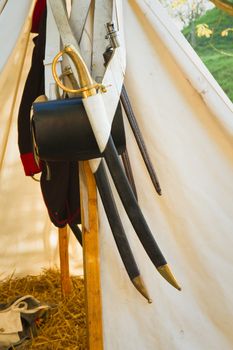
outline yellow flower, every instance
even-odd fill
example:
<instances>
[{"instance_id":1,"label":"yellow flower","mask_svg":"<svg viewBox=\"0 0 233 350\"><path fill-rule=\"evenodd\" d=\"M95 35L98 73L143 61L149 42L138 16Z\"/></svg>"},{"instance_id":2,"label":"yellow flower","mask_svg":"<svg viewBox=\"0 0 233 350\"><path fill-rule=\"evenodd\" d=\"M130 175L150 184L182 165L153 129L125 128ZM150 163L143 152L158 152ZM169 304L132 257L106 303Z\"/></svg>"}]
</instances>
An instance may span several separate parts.
<instances>
[{"instance_id":1,"label":"yellow flower","mask_svg":"<svg viewBox=\"0 0 233 350\"><path fill-rule=\"evenodd\" d=\"M224 36L222 37L227 36L228 36L229 32L232 31L233 33L233 28L228 28L226 29L221 32L221 36Z\"/></svg>"},{"instance_id":2,"label":"yellow flower","mask_svg":"<svg viewBox=\"0 0 233 350\"><path fill-rule=\"evenodd\" d=\"M196 32L198 37L205 37L209 38L213 33L213 29L212 31L207 24L198 24L196 27Z\"/></svg>"}]
</instances>

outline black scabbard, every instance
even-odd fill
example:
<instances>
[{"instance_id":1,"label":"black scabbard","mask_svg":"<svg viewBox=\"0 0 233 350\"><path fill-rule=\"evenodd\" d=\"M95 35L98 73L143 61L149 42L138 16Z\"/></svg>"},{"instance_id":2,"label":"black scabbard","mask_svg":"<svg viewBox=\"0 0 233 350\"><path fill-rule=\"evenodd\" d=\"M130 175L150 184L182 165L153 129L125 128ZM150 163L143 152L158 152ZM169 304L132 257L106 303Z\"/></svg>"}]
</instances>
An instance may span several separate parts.
<instances>
[{"instance_id":1,"label":"black scabbard","mask_svg":"<svg viewBox=\"0 0 233 350\"><path fill-rule=\"evenodd\" d=\"M97 186L111 229L120 255L128 275L135 288L147 299L150 304L151 301L141 276L132 252L120 218L114 199L108 178L104 166L103 161L101 161L97 170L94 174Z\"/></svg>"},{"instance_id":2,"label":"black scabbard","mask_svg":"<svg viewBox=\"0 0 233 350\"><path fill-rule=\"evenodd\" d=\"M127 178L128 178L129 182L137 200L137 192L135 183L132 169L127 148L126 148L124 152L121 154L121 158L123 163Z\"/></svg>"},{"instance_id":3,"label":"black scabbard","mask_svg":"<svg viewBox=\"0 0 233 350\"><path fill-rule=\"evenodd\" d=\"M131 280L140 275L140 273L135 260L128 241L120 218L114 199L107 175L104 166L103 161L101 161L97 170L94 174L98 190L109 222L117 247L123 263L129 276Z\"/></svg>"},{"instance_id":4,"label":"black scabbard","mask_svg":"<svg viewBox=\"0 0 233 350\"><path fill-rule=\"evenodd\" d=\"M118 156L114 143L111 136L110 136L107 144L103 154L107 164L113 180L123 205L133 226L136 233L144 248L151 260L155 266L157 268L166 264L166 261L151 232L144 217L133 192L120 162Z\"/></svg>"},{"instance_id":5,"label":"black scabbard","mask_svg":"<svg viewBox=\"0 0 233 350\"><path fill-rule=\"evenodd\" d=\"M134 135L145 164L149 174L152 182L155 188L156 192L160 195L162 194L160 184L152 163L150 158L143 138L138 124L134 113L127 93L125 86L123 85L120 97L123 106L130 125Z\"/></svg>"}]
</instances>

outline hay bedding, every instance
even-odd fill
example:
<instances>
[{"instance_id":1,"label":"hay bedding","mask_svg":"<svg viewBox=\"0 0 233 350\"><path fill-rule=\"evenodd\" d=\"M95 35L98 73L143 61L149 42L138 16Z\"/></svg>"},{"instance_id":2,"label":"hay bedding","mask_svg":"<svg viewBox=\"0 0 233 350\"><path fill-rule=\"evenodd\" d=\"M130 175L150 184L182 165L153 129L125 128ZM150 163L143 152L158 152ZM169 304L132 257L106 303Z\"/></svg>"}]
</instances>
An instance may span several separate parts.
<instances>
[{"instance_id":1,"label":"hay bedding","mask_svg":"<svg viewBox=\"0 0 233 350\"><path fill-rule=\"evenodd\" d=\"M20 349L25 350L33 349L42 350L58 350L62 349L73 350L87 350L86 322L85 315L85 301L84 282L82 277L71 277L73 285L73 291L69 297L63 298L61 294L60 274L58 270L48 270L42 271L41 275L35 276L28 276L21 278L16 278L12 276L4 280L0 284L0 303L5 303L9 302L16 297L30 294L40 301L41 303L45 303L53 306L45 323L39 326L38 336L20 346L15 348L16 350Z\"/></svg>"}]
</instances>

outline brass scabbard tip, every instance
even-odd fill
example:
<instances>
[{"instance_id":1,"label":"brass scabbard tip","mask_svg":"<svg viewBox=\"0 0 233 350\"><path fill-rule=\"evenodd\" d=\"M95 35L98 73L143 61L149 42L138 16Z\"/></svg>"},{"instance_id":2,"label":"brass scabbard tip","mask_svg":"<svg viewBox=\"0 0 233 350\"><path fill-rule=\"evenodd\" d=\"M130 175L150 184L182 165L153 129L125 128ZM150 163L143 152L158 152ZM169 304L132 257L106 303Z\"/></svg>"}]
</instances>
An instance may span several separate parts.
<instances>
[{"instance_id":1,"label":"brass scabbard tip","mask_svg":"<svg viewBox=\"0 0 233 350\"><path fill-rule=\"evenodd\" d=\"M162 276L174 287L180 291L181 289L181 288L176 280L169 267L166 263L165 265L164 265L157 267L157 269Z\"/></svg>"},{"instance_id":2,"label":"brass scabbard tip","mask_svg":"<svg viewBox=\"0 0 233 350\"><path fill-rule=\"evenodd\" d=\"M132 279L132 282L136 288L148 301L148 303L152 303L152 300L150 298L146 288L142 279L140 275Z\"/></svg>"}]
</instances>

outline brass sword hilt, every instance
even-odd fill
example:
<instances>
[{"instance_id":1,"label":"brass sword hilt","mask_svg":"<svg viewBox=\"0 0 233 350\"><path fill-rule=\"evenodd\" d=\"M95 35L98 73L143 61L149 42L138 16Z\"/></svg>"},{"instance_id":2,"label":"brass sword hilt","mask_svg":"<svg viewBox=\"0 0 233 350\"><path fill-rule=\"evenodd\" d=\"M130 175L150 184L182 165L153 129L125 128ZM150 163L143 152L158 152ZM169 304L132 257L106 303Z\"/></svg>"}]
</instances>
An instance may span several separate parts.
<instances>
[{"instance_id":1,"label":"brass sword hilt","mask_svg":"<svg viewBox=\"0 0 233 350\"><path fill-rule=\"evenodd\" d=\"M106 88L101 84L94 82L83 59L79 53L73 45L68 45L55 56L52 63L52 72L54 79L59 87L66 92L78 94L82 94L83 99L96 94L98 89L102 92L106 92ZM63 84L59 77L57 73L56 66L60 57L64 55L64 53L68 55L74 64L78 74L79 79L80 87L79 89L73 89L68 87Z\"/></svg>"}]
</instances>

